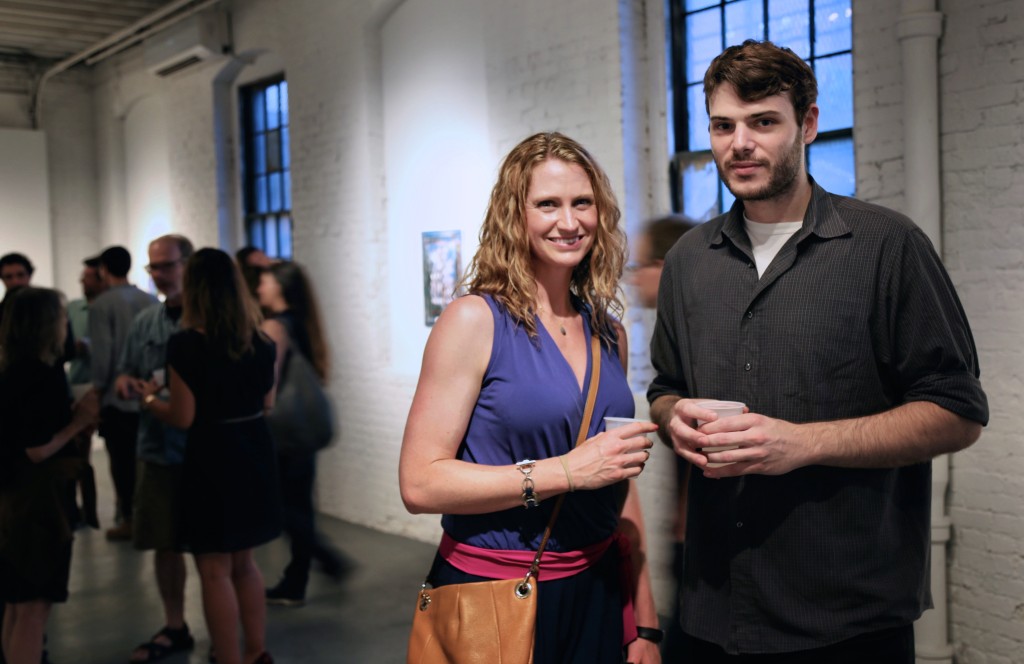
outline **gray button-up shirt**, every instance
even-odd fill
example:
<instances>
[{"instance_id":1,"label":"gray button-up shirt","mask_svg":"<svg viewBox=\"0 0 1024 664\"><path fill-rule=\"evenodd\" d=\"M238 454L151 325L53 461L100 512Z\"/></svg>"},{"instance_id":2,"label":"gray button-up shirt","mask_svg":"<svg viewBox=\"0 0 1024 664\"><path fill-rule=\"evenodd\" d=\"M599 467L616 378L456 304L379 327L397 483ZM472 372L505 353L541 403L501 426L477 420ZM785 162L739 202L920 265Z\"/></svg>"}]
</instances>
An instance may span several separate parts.
<instances>
[{"instance_id":1,"label":"gray button-up shirt","mask_svg":"<svg viewBox=\"0 0 1024 664\"><path fill-rule=\"evenodd\" d=\"M157 302L156 298L131 285L123 285L110 288L94 300L89 309L89 325L91 345L91 379L94 387L101 392L101 406L113 406L123 411L134 412L139 409L136 400L122 400L117 396L115 388L117 362L134 318L141 310Z\"/></svg>"},{"instance_id":2,"label":"gray button-up shirt","mask_svg":"<svg viewBox=\"0 0 1024 664\"><path fill-rule=\"evenodd\" d=\"M145 309L136 316L129 331L118 365L118 375L125 374L148 380L152 378L155 370L165 369L167 345L170 337L180 329L179 318L172 318L168 313L168 307L164 304L156 304ZM165 465L175 465L183 462L186 436L186 431L165 425L145 410L140 413L137 444L137 458L147 462Z\"/></svg>"},{"instance_id":3,"label":"gray button-up shirt","mask_svg":"<svg viewBox=\"0 0 1024 664\"><path fill-rule=\"evenodd\" d=\"M752 412L799 423L867 416L913 401L929 401L983 425L988 419L987 401L979 381L978 358L969 325L948 276L926 236L906 217L885 208L829 194L815 184L803 226L782 248L759 279L738 201L731 211L686 234L668 254L662 277L651 354L656 376L647 394L650 402L664 395L745 401ZM686 633L721 645L728 653L776 653L821 647L868 632L907 625L929 607L930 463L897 468L862 469L810 466L779 476L752 475L715 481L692 473L689 489L682 625Z\"/></svg>"}]
</instances>

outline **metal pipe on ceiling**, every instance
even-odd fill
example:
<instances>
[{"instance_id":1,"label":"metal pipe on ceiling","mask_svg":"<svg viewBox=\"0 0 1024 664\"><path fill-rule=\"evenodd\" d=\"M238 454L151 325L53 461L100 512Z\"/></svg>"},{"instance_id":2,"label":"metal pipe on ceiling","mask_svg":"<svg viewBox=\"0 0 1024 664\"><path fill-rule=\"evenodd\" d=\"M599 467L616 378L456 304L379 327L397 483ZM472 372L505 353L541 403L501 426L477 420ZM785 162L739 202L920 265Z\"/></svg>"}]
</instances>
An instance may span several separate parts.
<instances>
[{"instance_id":1,"label":"metal pipe on ceiling","mask_svg":"<svg viewBox=\"0 0 1024 664\"><path fill-rule=\"evenodd\" d=\"M44 72L35 87L31 108L32 127L40 130L42 123L42 92L47 82L56 75L80 63L94 64L180 21L194 13L219 2L222 0L175 0L119 31L83 50L55 64Z\"/></svg>"}]
</instances>

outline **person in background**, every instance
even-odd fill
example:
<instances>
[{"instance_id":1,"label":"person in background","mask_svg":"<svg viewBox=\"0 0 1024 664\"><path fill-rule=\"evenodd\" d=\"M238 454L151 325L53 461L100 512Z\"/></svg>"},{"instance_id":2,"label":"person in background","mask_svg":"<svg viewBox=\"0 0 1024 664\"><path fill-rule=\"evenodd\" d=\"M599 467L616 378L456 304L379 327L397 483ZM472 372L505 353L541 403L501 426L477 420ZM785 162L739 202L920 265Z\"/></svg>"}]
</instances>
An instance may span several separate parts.
<instances>
[{"instance_id":1,"label":"person in background","mask_svg":"<svg viewBox=\"0 0 1024 664\"><path fill-rule=\"evenodd\" d=\"M30 285L31 279L34 272L34 267L30 260L24 255L16 252L12 252L0 257L0 280L4 285L5 289L10 290L22 286Z\"/></svg>"},{"instance_id":2,"label":"person in background","mask_svg":"<svg viewBox=\"0 0 1024 664\"><path fill-rule=\"evenodd\" d=\"M131 540L133 502L136 468L135 452L138 426L138 404L134 399L126 400L118 396L115 384L117 376L116 366L133 320L140 311L156 302L156 298L142 291L129 283L127 276L131 266L131 256L124 247L114 246L106 249L99 255L99 273L108 289L94 301L90 309L89 324L91 347L91 376L93 388L100 395L102 408L99 433L104 439L108 453L111 473L117 498L117 510L120 522L106 532L107 539L117 541Z\"/></svg>"},{"instance_id":3,"label":"person in background","mask_svg":"<svg viewBox=\"0 0 1024 664\"><path fill-rule=\"evenodd\" d=\"M633 417L634 401L626 379L627 337L612 313L621 313L618 291L626 254L619 209L605 173L581 145L560 133L540 133L523 140L505 157L481 228L479 248L465 281L468 291L443 310L428 339L419 380L406 425L400 457L399 479L402 498L410 513L442 513L443 538L428 580L434 587L497 578L521 578L533 559L559 493L567 495L546 548L575 563L562 575L540 566L534 664L620 664L625 646L629 663L660 663L658 622L648 575L643 520L635 482L649 456L651 422L638 422L605 432L605 416ZM600 378L592 420L584 443L574 448L590 380L592 336L599 337ZM633 572L626 587L620 586L620 571L629 554L632 550ZM464 555L471 551L483 564L467 564Z\"/></svg>"},{"instance_id":4,"label":"person in background","mask_svg":"<svg viewBox=\"0 0 1024 664\"><path fill-rule=\"evenodd\" d=\"M652 309L656 308L660 282L665 258L668 252L685 233L697 227L700 223L680 215L666 215L649 220L644 226L635 245L635 265L630 273L630 282L641 307ZM683 577L682 570L685 548L686 492L690 466L682 457L676 456L676 503L673 511L672 534L673 545L672 556L672 569L676 582L676 589L672 614L661 649L663 660L669 662L681 661L680 645L681 631L679 626L680 614L679 599ZM671 441L666 431L659 429L658 434L664 442L670 445Z\"/></svg>"},{"instance_id":5,"label":"person in background","mask_svg":"<svg viewBox=\"0 0 1024 664\"><path fill-rule=\"evenodd\" d=\"M262 575L253 558L253 548L280 535L282 519L275 451L263 413L274 404L275 345L260 332L261 317L256 304L249 295L240 271L226 252L206 247L193 254L185 269L182 330L171 337L167 348L168 402L156 397L163 386L156 381L146 383L142 391L144 408L165 424L188 431L182 480L185 490L182 505L183 543L193 553L201 581L204 612L213 644L212 653L219 664L272 664L272 659L265 649L266 608ZM239 625L244 633L244 649L239 648Z\"/></svg>"},{"instance_id":6,"label":"person in background","mask_svg":"<svg viewBox=\"0 0 1024 664\"><path fill-rule=\"evenodd\" d=\"M5 293L4 301L0 301L0 324L2 324L7 297L12 291L24 286L29 286L34 272L34 266L26 256L20 253L14 252L0 256L0 282L4 283Z\"/></svg>"},{"instance_id":7,"label":"person in background","mask_svg":"<svg viewBox=\"0 0 1024 664\"><path fill-rule=\"evenodd\" d=\"M38 664L43 658L44 631L53 602L66 602L73 536L63 506L63 491L81 461L70 443L78 434L96 425L99 409L97 396L90 391L72 406L66 376L60 360L68 324L61 294L54 290L21 286L10 297L4 322L0 329L0 599L5 605L2 629L2 650L7 664Z\"/></svg>"},{"instance_id":8,"label":"person in background","mask_svg":"<svg viewBox=\"0 0 1024 664\"><path fill-rule=\"evenodd\" d=\"M99 274L99 257L85 258L79 280L84 297L70 301L67 306L67 313L73 344L73 355L67 365L67 374L73 397L78 398L91 387L90 352L88 313L90 304L107 289ZM95 475L89 460L91 448L91 431L88 435L80 436L76 443L83 452L84 463L79 476L71 485L69 497L69 508L71 512L73 525L85 524L94 528L99 528L97 509ZM76 495L79 486L82 494L82 506L78 507Z\"/></svg>"},{"instance_id":9,"label":"person in background","mask_svg":"<svg viewBox=\"0 0 1024 664\"><path fill-rule=\"evenodd\" d=\"M316 559L327 574L338 579L349 566L324 540L316 530L313 494L316 471L316 453L279 454L277 459L285 511L285 531L291 542L291 558L279 583L266 591L267 603L289 606L303 605L312 561ZM292 262L279 262L264 270L258 289L259 305L271 315L263 324L263 331L276 343L280 377L291 353L301 353L309 362L321 380L326 383L329 371L329 349L312 284L302 267Z\"/></svg>"},{"instance_id":10,"label":"person in background","mask_svg":"<svg viewBox=\"0 0 1024 664\"><path fill-rule=\"evenodd\" d=\"M68 379L72 388L91 384L89 324L89 307L106 289L106 284L99 274L99 257L92 257L84 260L79 280L82 290L83 297L70 301L67 306L68 316L75 343L74 357L69 361L68 372Z\"/></svg>"},{"instance_id":11,"label":"person in background","mask_svg":"<svg viewBox=\"0 0 1024 664\"><path fill-rule=\"evenodd\" d=\"M651 351L655 377L648 391L652 419L669 434L674 450L693 466L688 491L682 614L685 661L806 664L915 663L913 623L931 604L929 575L931 458L971 446L989 418L970 326L946 271L925 234L905 216L876 205L828 193L807 173L806 148L818 133L817 81L808 63L787 48L752 40L730 47L712 61L704 78L711 148L721 178L737 199L730 211L687 233L666 256ZM749 412L721 419L699 403L704 399L741 401ZM705 453L705 447L734 447Z\"/></svg>"},{"instance_id":12,"label":"person in background","mask_svg":"<svg viewBox=\"0 0 1024 664\"><path fill-rule=\"evenodd\" d=\"M262 272L274 263L263 250L251 245L247 245L236 251L235 258L250 292L258 302L258 289Z\"/></svg>"},{"instance_id":13,"label":"person in background","mask_svg":"<svg viewBox=\"0 0 1024 664\"><path fill-rule=\"evenodd\" d=\"M194 639L185 620L185 587L187 575L181 532L181 507L183 499L182 468L185 450L186 431L162 423L144 408L140 412L136 453L137 471L133 517L133 545L138 550L153 550L155 575L164 613L164 626L148 641L137 646L131 656L131 662L154 662L194 647ZM163 386L166 382L167 346L171 336L180 330L185 264L194 251L191 242L181 235L166 235L153 240L148 247L149 262L146 269L164 300L145 309L136 316L130 329L118 365L117 392L121 399L137 399L145 390L145 383L152 379ZM163 398L167 390L161 390L156 398Z\"/></svg>"}]
</instances>

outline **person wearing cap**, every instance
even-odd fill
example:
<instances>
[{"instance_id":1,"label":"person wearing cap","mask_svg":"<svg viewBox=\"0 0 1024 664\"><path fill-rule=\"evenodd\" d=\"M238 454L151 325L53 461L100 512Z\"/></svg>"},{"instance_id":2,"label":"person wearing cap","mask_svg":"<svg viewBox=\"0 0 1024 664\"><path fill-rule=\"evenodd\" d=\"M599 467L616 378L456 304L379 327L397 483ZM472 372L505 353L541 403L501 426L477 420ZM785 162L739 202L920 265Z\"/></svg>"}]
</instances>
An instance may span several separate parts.
<instances>
[{"instance_id":1,"label":"person wearing cap","mask_svg":"<svg viewBox=\"0 0 1024 664\"><path fill-rule=\"evenodd\" d=\"M91 347L91 382L101 399L100 435L104 440L108 452L111 474L115 489L120 522L105 533L109 540L126 541L132 538L132 518L134 487L136 476L136 444L139 415L137 400L120 398L115 387L117 375L116 366L133 320L139 312L157 301L155 297L130 284L127 277L131 264L131 255L123 246L113 246L104 250L99 257L98 272L108 289L94 301L90 311L89 324Z\"/></svg>"}]
</instances>

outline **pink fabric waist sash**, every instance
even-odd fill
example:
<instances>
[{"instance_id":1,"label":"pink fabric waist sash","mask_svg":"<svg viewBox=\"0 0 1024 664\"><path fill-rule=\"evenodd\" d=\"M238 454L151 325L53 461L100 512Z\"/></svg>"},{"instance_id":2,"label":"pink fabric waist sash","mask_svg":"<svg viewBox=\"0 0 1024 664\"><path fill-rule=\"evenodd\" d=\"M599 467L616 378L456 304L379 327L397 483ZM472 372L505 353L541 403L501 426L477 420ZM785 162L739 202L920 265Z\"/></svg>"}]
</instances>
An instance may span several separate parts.
<instances>
[{"instance_id":1,"label":"pink fabric waist sash","mask_svg":"<svg viewBox=\"0 0 1024 664\"><path fill-rule=\"evenodd\" d=\"M502 550L482 548L458 542L444 532L439 548L440 555L453 566L466 573L495 579L507 579L524 577L537 552L526 550ZM557 552L545 551L540 562L539 580L554 580L572 576L586 569L602 557L613 541L613 536L582 549L565 552Z\"/></svg>"},{"instance_id":2,"label":"pink fabric waist sash","mask_svg":"<svg viewBox=\"0 0 1024 664\"><path fill-rule=\"evenodd\" d=\"M636 638L636 627L633 601L634 589L629 540L619 532L610 537L580 550L561 552L545 551L541 559L538 581L547 581L570 577L586 569L599 560L613 543L619 548L621 562L619 571L623 610L623 645L628 644ZM524 577L536 555L536 551L487 549L458 542L444 532L439 547L439 553L448 563L465 573L495 579L507 579Z\"/></svg>"}]
</instances>

